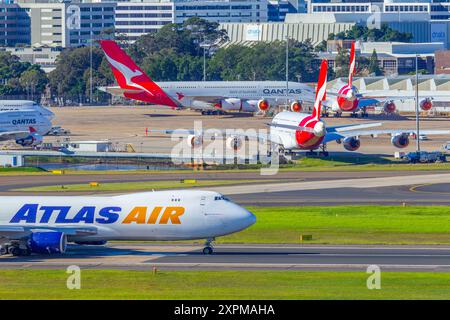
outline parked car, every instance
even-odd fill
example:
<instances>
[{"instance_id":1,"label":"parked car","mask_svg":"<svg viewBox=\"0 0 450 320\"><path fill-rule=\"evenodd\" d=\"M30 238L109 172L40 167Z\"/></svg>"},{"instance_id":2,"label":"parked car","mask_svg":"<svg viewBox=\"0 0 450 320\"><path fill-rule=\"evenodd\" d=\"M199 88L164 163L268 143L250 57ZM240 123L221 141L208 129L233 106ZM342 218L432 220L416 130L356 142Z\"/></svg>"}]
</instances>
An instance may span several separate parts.
<instances>
[{"instance_id":1,"label":"parked car","mask_svg":"<svg viewBox=\"0 0 450 320\"><path fill-rule=\"evenodd\" d=\"M58 136L61 135L69 135L70 133L70 131L63 128L59 126L55 126L57 127L53 127L49 132L48 135Z\"/></svg>"}]
</instances>

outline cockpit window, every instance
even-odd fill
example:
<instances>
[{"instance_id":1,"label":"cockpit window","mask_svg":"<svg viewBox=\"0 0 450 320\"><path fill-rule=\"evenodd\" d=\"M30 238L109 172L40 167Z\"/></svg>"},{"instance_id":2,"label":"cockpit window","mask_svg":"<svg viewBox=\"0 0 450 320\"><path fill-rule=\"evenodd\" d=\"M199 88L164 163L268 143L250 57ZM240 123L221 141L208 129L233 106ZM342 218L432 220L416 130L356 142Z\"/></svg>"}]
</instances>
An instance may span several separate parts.
<instances>
[{"instance_id":1,"label":"cockpit window","mask_svg":"<svg viewBox=\"0 0 450 320\"><path fill-rule=\"evenodd\" d=\"M217 201L223 200L226 201L230 201L228 198L222 195L218 196L215 196L214 200Z\"/></svg>"}]
</instances>

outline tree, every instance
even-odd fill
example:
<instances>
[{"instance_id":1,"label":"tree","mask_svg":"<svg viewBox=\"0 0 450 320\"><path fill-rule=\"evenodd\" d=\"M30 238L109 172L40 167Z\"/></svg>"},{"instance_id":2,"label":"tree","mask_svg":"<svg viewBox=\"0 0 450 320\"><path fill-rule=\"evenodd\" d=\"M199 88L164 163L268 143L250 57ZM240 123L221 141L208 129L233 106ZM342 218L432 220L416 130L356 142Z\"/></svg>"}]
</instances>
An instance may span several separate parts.
<instances>
[{"instance_id":1,"label":"tree","mask_svg":"<svg viewBox=\"0 0 450 320\"><path fill-rule=\"evenodd\" d=\"M374 74L377 76L382 75L383 72L382 71L380 67L379 67L377 54L375 49L374 49L368 64L368 73L370 74Z\"/></svg>"},{"instance_id":2,"label":"tree","mask_svg":"<svg viewBox=\"0 0 450 320\"><path fill-rule=\"evenodd\" d=\"M21 62L18 57L8 52L0 52L0 95L21 95L26 94L33 99L39 96L43 91L47 82L47 77L44 71L39 66L31 64L27 62Z\"/></svg>"},{"instance_id":3,"label":"tree","mask_svg":"<svg viewBox=\"0 0 450 320\"><path fill-rule=\"evenodd\" d=\"M347 77L349 73L349 55L348 50L347 50L342 47L338 47L338 51L334 61L335 71L335 76L338 77Z\"/></svg>"},{"instance_id":4,"label":"tree","mask_svg":"<svg viewBox=\"0 0 450 320\"><path fill-rule=\"evenodd\" d=\"M351 39L355 40L372 41L389 41L410 42L413 37L411 33L406 33L400 32L391 28L387 24L383 24L380 29L373 28L369 28L364 25L355 25L350 29L336 34L330 33L327 40L338 40Z\"/></svg>"},{"instance_id":5,"label":"tree","mask_svg":"<svg viewBox=\"0 0 450 320\"><path fill-rule=\"evenodd\" d=\"M314 51L317 52L326 52L327 50L327 42L328 41L324 40L323 41L319 43L319 44L315 46Z\"/></svg>"},{"instance_id":6,"label":"tree","mask_svg":"<svg viewBox=\"0 0 450 320\"><path fill-rule=\"evenodd\" d=\"M343 77L347 78L349 74L349 64L350 56L348 50L338 46L338 53L335 58L335 77ZM365 57L361 55L356 55L355 75L363 76L368 74L369 60Z\"/></svg>"},{"instance_id":7,"label":"tree","mask_svg":"<svg viewBox=\"0 0 450 320\"><path fill-rule=\"evenodd\" d=\"M37 67L31 67L22 73L19 79L20 84L27 94L28 98L30 96L33 101L36 96L40 96L43 93L48 82L48 78L43 70Z\"/></svg>"},{"instance_id":8,"label":"tree","mask_svg":"<svg viewBox=\"0 0 450 320\"><path fill-rule=\"evenodd\" d=\"M82 102L84 97L90 94L90 47L78 47L64 50L59 56L56 63L56 68L49 75L49 83L52 93L57 95L63 102L68 99ZM104 55L99 47L92 47L92 75L93 77L92 86L97 97L101 94L96 91L98 86L110 84L114 81L111 72L106 64Z\"/></svg>"}]
</instances>

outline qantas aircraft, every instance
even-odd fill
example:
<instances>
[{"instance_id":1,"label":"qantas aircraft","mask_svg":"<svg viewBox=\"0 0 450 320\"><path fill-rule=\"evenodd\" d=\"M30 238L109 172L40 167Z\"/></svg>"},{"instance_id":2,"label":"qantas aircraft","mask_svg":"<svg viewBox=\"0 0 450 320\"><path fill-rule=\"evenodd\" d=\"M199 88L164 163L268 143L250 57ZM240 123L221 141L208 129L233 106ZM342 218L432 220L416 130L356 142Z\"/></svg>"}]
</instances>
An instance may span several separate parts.
<instances>
[{"instance_id":1,"label":"qantas aircraft","mask_svg":"<svg viewBox=\"0 0 450 320\"><path fill-rule=\"evenodd\" d=\"M383 125L380 123L367 123L351 125L345 125L329 127L321 120L321 112L322 104L326 97L327 71L327 60L322 60L316 92L316 97L312 115L308 114L296 112L286 111L278 113L268 125L270 126L270 133L269 137L257 134L253 136L245 134L226 137L227 144L226 147L235 151L243 147L243 140L254 138L264 141L269 141L279 146L282 152L289 151L305 150L312 151L321 148L324 155L328 155L326 148L327 143L334 141L342 144L347 151L356 151L361 146L360 136L374 136L386 134L391 136L391 143L398 148L406 148L409 144L409 138L415 131L414 129L386 130L360 130ZM151 132L156 132L168 134L187 135L187 143L193 148L197 148L207 140L204 133L191 130L151 130ZM443 130L421 130L421 133L428 135L439 134L450 134L450 130L445 129Z\"/></svg>"},{"instance_id":2,"label":"qantas aircraft","mask_svg":"<svg viewBox=\"0 0 450 320\"><path fill-rule=\"evenodd\" d=\"M348 83L340 87L337 92L331 91L329 94L330 97L324 103L326 109L331 109L336 117L340 117L343 112L350 113L351 117L356 117L358 110L363 118L368 116L366 108L371 105L382 105L382 111L387 114L393 114L396 110L395 100L415 100L415 92L411 91L401 91L397 94L392 94L392 91L383 90L379 90L367 92L359 92L357 88L353 85L353 78L356 68L355 42L351 44ZM446 94L439 93L432 96L432 97L419 94L419 105L421 110L428 111L432 109L433 105L433 100L439 100L448 101L450 98L450 93ZM325 109L324 115L328 115Z\"/></svg>"},{"instance_id":3,"label":"qantas aircraft","mask_svg":"<svg viewBox=\"0 0 450 320\"><path fill-rule=\"evenodd\" d=\"M20 109L12 111L0 111L0 141L15 140L16 143L22 146L35 146L41 144L43 140L43 136L51 130L52 126L51 120L40 111L36 109Z\"/></svg>"},{"instance_id":4,"label":"qantas aircraft","mask_svg":"<svg viewBox=\"0 0 450 320\"><path fill-rule=\"evenodd\" d=\"M203 114L220 114L228 111L251 112L265 112L274 106L285 104L287 98L291 111L297 112L301 111L303 102L314 103L314 89L307 85L302 83L289 82L288 87L289 92L286 96L286 82L280 81L198 81L176 82L153 82L115 42L110 40L101 40L100 43L119 86L104 87L98 88L111 94L154 104L165 105L174 108L189 108L201 110Z\"/></svg>"},{"instance_id":5,"label":"qantas aircraft","mask_svg":"<svg viewBox=\"0 0 450 320\"><path fill-rule=\"evenodd\" d=\"M54 113L47 109L43 107L39 104L33 101L25 100L0 100L0 112L7 111L26 111L24 110L32 111L36 111L41 115L46 117L51 120L55 117Z\"/></svg>"},{"instance_id":6,"label":"qantas aircraft","mask_svg":"<svg viewBox=\"0 0 450 320\"><path fill-rule=\"evenodd\" d=\"M241 231L254 224L256 219L252 213L232 202L219 193L199 190L175 190L140 193L116 196L40 196L26 197L20 196L0 197L2 208L0 212L0 254L20 255L61 253L65 253L67 242L89 245L101 245L110 240L178 240L207 239L203 251L204 255L213 253L212 241L217 237Z\"/></svg>"}]
</instances>

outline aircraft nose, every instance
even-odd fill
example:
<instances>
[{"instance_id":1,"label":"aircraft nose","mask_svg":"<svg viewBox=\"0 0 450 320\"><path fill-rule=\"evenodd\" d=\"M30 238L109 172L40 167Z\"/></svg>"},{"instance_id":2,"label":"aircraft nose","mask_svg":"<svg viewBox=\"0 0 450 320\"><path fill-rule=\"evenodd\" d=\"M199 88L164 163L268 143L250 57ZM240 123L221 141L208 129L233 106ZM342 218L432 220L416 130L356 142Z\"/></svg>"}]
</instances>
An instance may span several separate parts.
<instances>
[{"instance_id":1,"label":"aircraft nose","mask_svg":"<svg viewBox=\"0 0 450 320\"><path fill-rule=\"evenodd\" d=\"M241 222L243 226L243 228L247 228L254 224L256 221L256 217L253 213L242 207L238 206L238 213L239 219Z\"/></svg>"}]
</instances>

